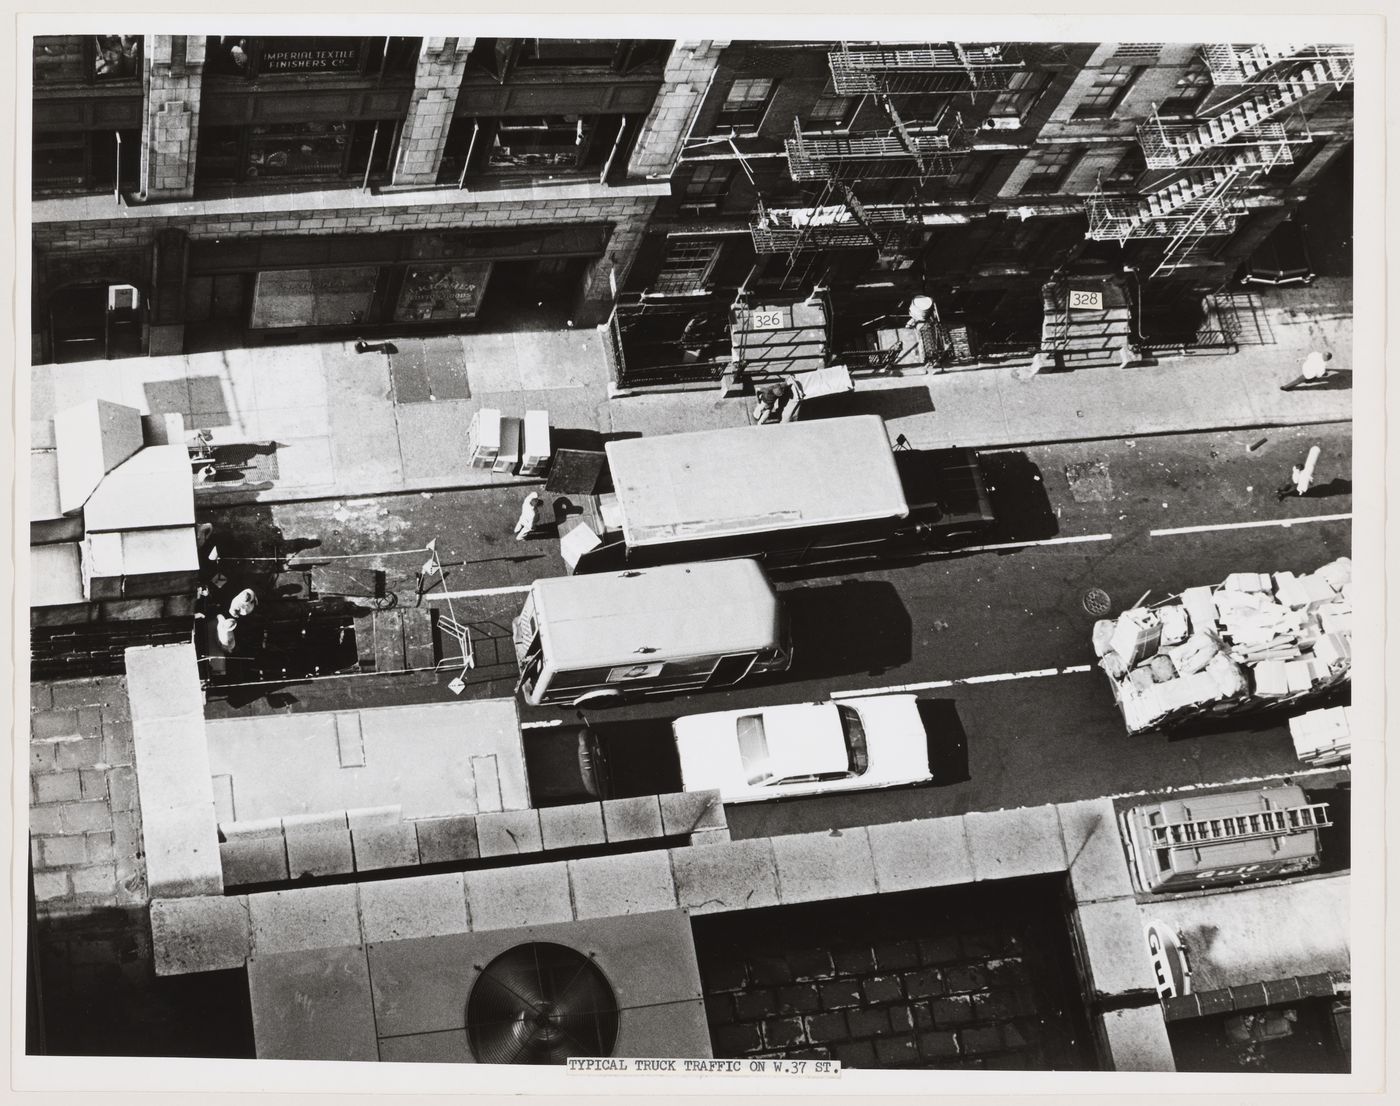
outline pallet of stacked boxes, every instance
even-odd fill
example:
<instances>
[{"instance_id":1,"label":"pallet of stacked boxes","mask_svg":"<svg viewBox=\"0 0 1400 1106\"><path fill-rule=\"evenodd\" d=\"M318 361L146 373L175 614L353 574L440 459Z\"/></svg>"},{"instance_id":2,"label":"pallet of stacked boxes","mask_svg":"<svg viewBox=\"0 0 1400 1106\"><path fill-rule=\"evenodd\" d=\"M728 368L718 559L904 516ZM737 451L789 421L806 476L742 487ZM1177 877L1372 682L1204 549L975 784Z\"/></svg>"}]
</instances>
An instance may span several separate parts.
<instances>
[{"instance_id":1,"label":"pallet of stacked boxes","mask_svg":"<svg viewBox=\"0 0 1400 1106\"><path fill-rule=\"evenodd\" d=\"M1298 704L1315 698L1349 680L1351 653L1351 561L1343 556L1308 574L1236 572L1217 585L1192 587L1159 603L1131 608L1093 627L1093 644L1101 668L1106 672L1130 734L1164 728L1200 718Z\"/></svg>"},{"instance_id":2,"label":"pallet of stacked boxes","mask_svg":"<svg viewBox=\"0 0 1400 1106\"><path fill-rule=\"evenodd\" d=\"M1289 720L1290 732L1298 759L1316 768L1350 762L1351 708L1347 705L1314 709Z\"/></svg>"}]
</instances>

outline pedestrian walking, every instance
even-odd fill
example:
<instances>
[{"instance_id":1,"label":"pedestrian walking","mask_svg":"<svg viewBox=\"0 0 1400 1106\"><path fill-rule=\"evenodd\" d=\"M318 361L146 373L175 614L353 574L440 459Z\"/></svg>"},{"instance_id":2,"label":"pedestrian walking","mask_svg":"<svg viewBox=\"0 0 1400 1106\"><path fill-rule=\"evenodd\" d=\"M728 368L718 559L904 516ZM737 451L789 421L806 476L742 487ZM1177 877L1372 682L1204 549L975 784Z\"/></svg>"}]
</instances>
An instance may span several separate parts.
<instances>
[{"instance_id":1,"label":"pedestrian walking","mask_svg":"<svg viewBox=\"0 0 1400 1106\"><path fill-rule=\"evenodd\" d=\"M1281 390L1288 391L1320 382L1328 375L1329 371L1327 364L1332 358L1332 353L1314 350L1303 360L1302 375L1282 386Z\"/></svg>"},{"instance_id":2,"label":"pedestrian walking","mask_svg":"<svg viewBox=\"0 0 1400 1106\"><path fill-rule=\"evenodd\" d=\"M514 536L517 541L523 541L542 524L544 510L542 496L537 492L530 492L523 502L519 517L514 529Z\"/></svg>"},{"instance_id":3,"label":"pedestrian walking","mask_svg":"<svg viewBox=\"0 0 1400 1106\"><path fill-rule=\"evenodd\" d=\"M1313 445L1310 449L1302 466L1294 466L1291 471L1291 480L1278 489L1277 497L1280 502L1291 496L1303 497L1307 494L1313 482L1317 462L1320 456L1320 446Z\"/></svg>"}]
</instances>

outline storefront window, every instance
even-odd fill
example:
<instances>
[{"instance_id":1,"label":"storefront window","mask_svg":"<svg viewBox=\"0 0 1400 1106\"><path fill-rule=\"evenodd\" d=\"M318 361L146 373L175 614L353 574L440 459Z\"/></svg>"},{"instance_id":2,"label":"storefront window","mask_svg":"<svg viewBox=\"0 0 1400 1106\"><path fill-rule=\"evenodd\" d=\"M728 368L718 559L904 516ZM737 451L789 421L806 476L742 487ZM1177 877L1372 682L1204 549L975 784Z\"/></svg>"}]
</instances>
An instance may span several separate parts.
<instances>
[{"instance_id":1,"label":"storefront window","mask_svg":"<svg viewBox=\"0 0 1400 1106\"><path fill-rule=\"evenodd\" d=\"M210 36L207 41L206 62L210 72L224 76L263 77L290 76L372 76L379 73L412 71L421 43L421 38L287 37Z\"/></svg>"},{"instance_id":2,"label":"storefront window","mask_svg":"<svg viewBox=\"0 0 1400 1106\"><path fill-rule=\"evenodd\" d=\"M364 322L368 317L377 279L377 266L326 269L265 271L256 275L253 304L249 325L253 328L354 325Z\"/></svg>"},{"instance_id":3,"label":"storefront window","mask_svg":"<svg viewBox=\"0 0 1400 1106\"><path fill-rule=\"evenodd\" d=\"M478 312L491 267L491 262L461 262L456 264L412 267L406 274L394 313L394 320L400 322L420 322L474 318Z\"/></svg>"},{"instance_id":4,"label":"storefront window","mask_svg":"<svg viewBox=\"0 0 1400 1106\"><path fill-rule=\"evenodd\" d=\"M89 36L37 36L34 42L34 81L36 85L79 82L88 83L135 79L141 75L141 55L142 37L130 35L107 35Z\"/></svg>"}]
</instances>

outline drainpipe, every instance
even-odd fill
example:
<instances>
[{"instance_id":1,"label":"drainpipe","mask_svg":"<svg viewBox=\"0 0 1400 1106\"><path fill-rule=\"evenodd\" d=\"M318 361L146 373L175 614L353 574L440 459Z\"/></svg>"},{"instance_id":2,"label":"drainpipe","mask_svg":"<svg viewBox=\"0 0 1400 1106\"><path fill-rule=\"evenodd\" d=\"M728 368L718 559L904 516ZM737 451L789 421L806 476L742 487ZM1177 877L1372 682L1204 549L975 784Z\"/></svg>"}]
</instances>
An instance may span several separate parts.
<instances>
[{"instance_id":1,"label":"drainpipe","mask_svg":"<svg viewBox=\"0 0 1400 1106\"><path fill-rule=\"evenodd\" d=\"M367 191L375 152L379 135L381 123L376 121L368 157L366 168L362 182L362 191Z\"/></svg>"}]
</instances>

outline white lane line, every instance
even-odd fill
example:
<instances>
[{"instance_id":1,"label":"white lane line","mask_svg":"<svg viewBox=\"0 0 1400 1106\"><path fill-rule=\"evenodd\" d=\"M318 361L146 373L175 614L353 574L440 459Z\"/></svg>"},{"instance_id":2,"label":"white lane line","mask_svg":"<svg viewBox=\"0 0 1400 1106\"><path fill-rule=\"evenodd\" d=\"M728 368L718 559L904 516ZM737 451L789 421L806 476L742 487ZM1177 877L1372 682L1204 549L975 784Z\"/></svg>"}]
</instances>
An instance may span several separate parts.
<instances>
[{"instance_id":1,"label":"white lane line","mask_svg":"<svg viewBox=\"0 0 1400 1106\"><path fill-rule=\"evenodd\" d=\"M1276 526L1286 528L1298 525L1331 521L1350 520L1353 516L1351 512L1335 514L1312 516L1290 519L1239 522L1150 530L1149 534L1154 537L1228 530Z\"/></svg>"},{"instance_id":2,"label":"white lane line","mask_svg":"<svg viewBox=\"0 0 1400 1106\"><path fill-rule=\"evenodd\" d=\"M945 688L963 685L1049 677L1059 675L1084 673L1094 670L1092 665L1075 665L1062 667L950 679L929 681L864 689L837 690L829 693L830 698L836 699L859 696L868 696Z\"/></svg>"},{"instance_id":3,"label":"white lane line","mask_svg":"<svg viewBox=\"0 0 1400 1106\"><path fill-rule=\"evenodd\" d=\"M934 551L931 556L949 556L963 553L1004 550L1029 547L1104 541L1112 540L1113 535L1109 533L1096 534L1002 543L985 545L961 546L955 549Z\"/></svg>"},{"instance_id":4,"label":"white lane line","mask_svg":"<svg viewBox=\"0 0 1400 1106\"><path fill-rule=\"evenodd\" d=\"M1003 543L987 545L961 546L956 549L935 551L932 556L947 556L965 553L1004 550L1020 548L1113 540L1112 533L1097 534ZM520 585L494 588L432 593L425 594L423 599L454 599L528 592L532 585Z\"/></svg>"},{"instance_id":5,"label":"white lane line","mask_svg":"<svg viewBox=\"0 0 1400 1106\"><path fill-rule=\"evenodd\" d=\"M528 592L533 585L519 585L493 588L443 592L425 593L423 597L426 600L439 600L467 598Z\"/></svg>"},{"instance_id":6,"label":"white lane line","mask_svg":"<svg viewBox=\"0 0 1400 1106\"><path fill-rule=\"evenodd\" d=\"M560 726L564 724L564 720L560 719L555 720L533 721L524 721L520 723L521 729L542 728Z\"/></svg>"}]
</instances>

